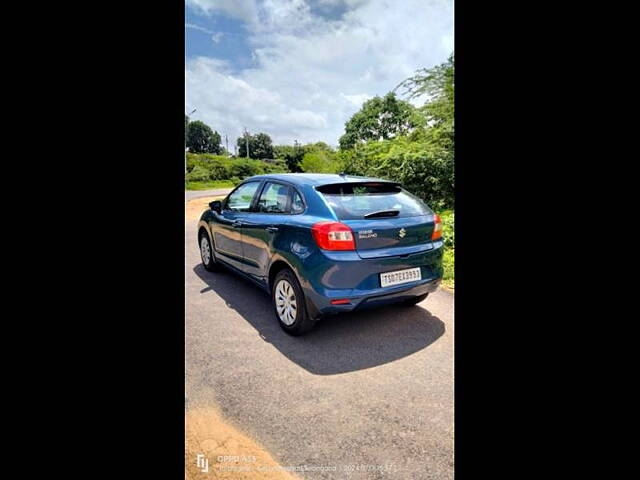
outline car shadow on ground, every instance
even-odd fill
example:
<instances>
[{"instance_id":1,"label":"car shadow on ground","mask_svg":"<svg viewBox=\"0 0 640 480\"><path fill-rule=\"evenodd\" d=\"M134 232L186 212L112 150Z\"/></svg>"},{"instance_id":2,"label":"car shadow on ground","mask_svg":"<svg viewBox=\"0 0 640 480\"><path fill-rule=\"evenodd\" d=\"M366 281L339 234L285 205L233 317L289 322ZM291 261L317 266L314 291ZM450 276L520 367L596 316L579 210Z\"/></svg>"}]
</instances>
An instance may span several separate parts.
<instances>
[{"instance_id":1,"label":"car shadow on ground","mask_svg":"<svg viewBox=\"0 0 640 480\"><path fill-rule=\"evenodd\" d=\"M255 328L263 340L270 343L289 359L315 375L332 375L365 369L388 363L410 355L429 346L445 333L444 323L421 306L405 307L394 305L327 317L320 320L312 331L300 337L291 337L280 328L271 305L270 296L251 282L224 268L216 272L208 272L200 263L193 270L208 286L201 290L202 294L213 291Z\"/></svg>"}]
</instances>

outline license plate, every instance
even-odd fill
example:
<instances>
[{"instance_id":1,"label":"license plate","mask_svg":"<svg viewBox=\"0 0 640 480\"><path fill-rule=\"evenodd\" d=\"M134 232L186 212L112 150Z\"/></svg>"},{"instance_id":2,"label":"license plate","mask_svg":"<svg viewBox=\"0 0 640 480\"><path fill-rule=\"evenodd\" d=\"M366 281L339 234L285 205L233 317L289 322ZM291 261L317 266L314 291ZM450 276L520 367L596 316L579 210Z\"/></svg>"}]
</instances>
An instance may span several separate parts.
<instances>
[{"instance_id":1,"label":"license plate","mask_svg":"<svg viewBox=\"0 0 640 480\"><path fill-rule=\"evenodd\" d=\"M384 287L408 283L418 280L421 280L421 268L415 268L391 272L381 273L380 276L381 287Z\"/></svg>"}]
</instances>

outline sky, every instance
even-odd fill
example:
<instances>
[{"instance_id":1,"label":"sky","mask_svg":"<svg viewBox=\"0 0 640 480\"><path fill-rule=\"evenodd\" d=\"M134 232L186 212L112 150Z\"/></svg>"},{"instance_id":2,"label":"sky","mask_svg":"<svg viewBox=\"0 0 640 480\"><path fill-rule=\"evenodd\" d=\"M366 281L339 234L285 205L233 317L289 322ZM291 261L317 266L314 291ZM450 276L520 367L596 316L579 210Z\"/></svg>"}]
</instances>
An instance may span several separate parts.
<instances>
[{"instance_id":1,"label":"sky","mask_svg":"<svg viewBox=\"0 0 640 480\"><path fill-rule=\"evenodd\" d=\"M348 119L361 108L364 101L377 95L383 96L418 69L442 63L453 51L453 0L186 0L185 23L185 114L197 109L189 118L203 121L221 134L223 146L228 135L229 150L233 152L236 141L246 127L251 134L262 132L269 134L275 145L323 141L335 147Z\"/></svg>"}]
</instances>

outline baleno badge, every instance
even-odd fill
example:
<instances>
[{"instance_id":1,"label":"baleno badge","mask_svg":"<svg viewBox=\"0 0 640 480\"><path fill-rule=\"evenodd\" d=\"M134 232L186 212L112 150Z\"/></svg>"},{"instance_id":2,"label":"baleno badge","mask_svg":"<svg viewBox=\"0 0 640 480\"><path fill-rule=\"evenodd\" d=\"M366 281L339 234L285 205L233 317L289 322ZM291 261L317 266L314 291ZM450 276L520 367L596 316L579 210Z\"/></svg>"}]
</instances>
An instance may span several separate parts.
<instances>
[{"instance_id":1,"label":"baleno badge","mask_svg":"<svg viewBox=\"0 0 640 480\"><path fill-rule=\"evenodd\" d=\"M358 232L359 239L364 239L375 238L377 237L377 233L374 233L373 230L362 230Z\"/></svg>"},{"instance_id":2,"label":"baleno badge","mask_svg":"<svg viewBox=\"0 0 640 480\"><path fill-rule=\"evenodd\" d=\"M406 230L403 228L402 227L399 231L399 237L402 238L406 235Z\"/></svg>"}]
</instances>

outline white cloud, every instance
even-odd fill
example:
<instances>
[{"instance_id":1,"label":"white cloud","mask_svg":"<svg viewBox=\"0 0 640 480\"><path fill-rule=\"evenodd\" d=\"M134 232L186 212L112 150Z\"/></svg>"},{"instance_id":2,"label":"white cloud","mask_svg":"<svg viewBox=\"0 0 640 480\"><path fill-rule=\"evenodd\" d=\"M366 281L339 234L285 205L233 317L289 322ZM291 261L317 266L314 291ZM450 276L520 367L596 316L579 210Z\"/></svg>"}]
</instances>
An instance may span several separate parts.
<instances>
[{"instance_id":1,"label":"white cloud","mask_svg":"<svg viewBox=\"0 0 640 480\"><path fill-rule=\"evenodd\" d=\"M187 28L211 34L214 33L212 30L206 28L196 24L186 23L185 26Z\"/></svg>"},{"instance_id":2,"label":"white cloud","mask_svg":"<svg viewBox=\"0 0 640 480\"><path fill-rule=\"evenodd\" d=\"M223 134L228 132L230 147L246 126L252 132L263 131L270 134L276 143L292 144L295 138L303 143L322 140L335 146L344 131L344 122L358 110L365 100L376 95L384 95L419 68L432 66L445 60L453 47L453 7L450 1L407 0L394 3L389 0L351 1L342 2L349 8L340 20L329 20L312 14L307 3L302 0L264 0L260 5L249 2L255 5L253 20L247 31L256 66L237 72L232 71L225 62L204 57L188 60L186 70L186 107L198 108L199 117ZM210 10L225 11L221 5L229 3L210 0L188 0L188 3L210 4Z\"/></svg>"},{"instance_id":3,"label":"white cloud","mask_svg":"<svg viewBox=\"0 0 640 480\"><path fill-rule=\"evenodd\" d=\"M224 34L223 32L214 32L214 31L201 26L196 24L186 23L185 26L187 28L203 32L211 35L211 39L214 43L218 43L220 41Z\"/></svg>"},{"instance_id":4,"label":"white cloud","mask_svg":"<svg viewBox=\"0 0 640 480\"><path fill-rule=\"evenodd\" d=\"M254 133L261 131L269 133L276 143L290 143L289 134L296 131L302 139L309 132L322 131L327 128L327 122L323 115L309 109L301 108L289 102L277 91L261 88L229 73L224 62L201 57L188 63L186 77L187 109L197 108L199 113L194 118L201 118L220 133L229 135L231 146L245 126Z\"/></svg>"},{"instance_id":5,"label":"white cloud","mask_svg":"<svg viewBox=\"0 0 640 480\"><path fill-rule=\"evenodd\" d=\"M366 3L370 0L318 0L318 4L322 5L331 6L339 6L354 7L364 3Z\"/></svg>"},{"instance_id":6,"label":"white cloud","mask_svg":"<svg viewBox=\"0 0 640 480\"><path fill-rule=\"evenodd\" d=\"M256 0L186 0L186 5L207 14L221 13L237 19L252 23L256 21L258 17L258 6Z\"/></svg>"},{"instance_id":7,"label":"white cloud","mask_svg":"<svg viewBox=\"0 0 640 480\"><path fill-rule=\"evenodd\" d=\"M310 19L310 6L303 0L264 0L261 6L262 20L267 23L266 28L279 28L295 26L298 23L306 24Z\"/></svg>"},{"instance_id":8,"label":"white cloud","mask_svg":"<svg viewBox=\"0 0 640 480\"><path fill-rule=\"evenodd\" d=\"M340 93L341 96L346 99L354 105L358 107L361 107L363 103L367 100L371 98L371 96L366 94L345 95L344 93Z\"/></svg>"}]
</instances>

